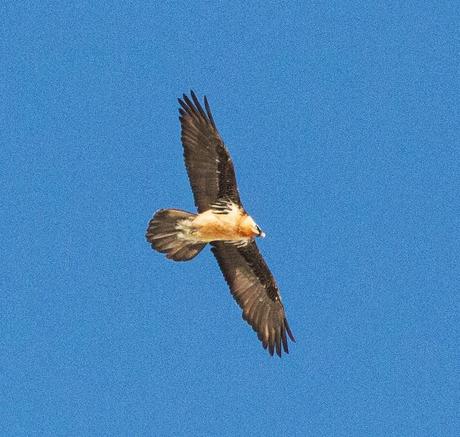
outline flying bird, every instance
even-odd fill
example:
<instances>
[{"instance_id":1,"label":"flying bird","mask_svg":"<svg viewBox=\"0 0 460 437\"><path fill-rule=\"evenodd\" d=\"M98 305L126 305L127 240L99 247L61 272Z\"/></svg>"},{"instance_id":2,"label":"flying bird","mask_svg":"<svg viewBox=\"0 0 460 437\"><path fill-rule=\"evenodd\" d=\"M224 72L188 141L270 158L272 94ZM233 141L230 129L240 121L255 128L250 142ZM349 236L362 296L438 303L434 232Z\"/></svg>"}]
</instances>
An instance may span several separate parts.
<instances>
[{"instance_id":1,"label":"flying bird","mask_svg":"<svg viewBox=\"0 0 460 437\"><path fill-rule=\"evenodd\" d=\"M263 346L272 356L275 350L280 358L283 351L289 353L287 337L295 341L288 324L278 288L274 278L258 249L255 241L255 237L265 237L264 233L243 207L238 190L233 163L226 147L216 127L207 98L204 96L204 110L193 90L190 98L184 94L182 99L178 99L181 128L181 138L183 146L185 163L198 212L197 214L177 209L162 209L156 212L148 225L146 237L153 249L165 254L167 258L177 261L186 261L192 259L209 243L232 294L243 311L243 319L247 321L257 334Z\"/></svg>"}]
</instances>

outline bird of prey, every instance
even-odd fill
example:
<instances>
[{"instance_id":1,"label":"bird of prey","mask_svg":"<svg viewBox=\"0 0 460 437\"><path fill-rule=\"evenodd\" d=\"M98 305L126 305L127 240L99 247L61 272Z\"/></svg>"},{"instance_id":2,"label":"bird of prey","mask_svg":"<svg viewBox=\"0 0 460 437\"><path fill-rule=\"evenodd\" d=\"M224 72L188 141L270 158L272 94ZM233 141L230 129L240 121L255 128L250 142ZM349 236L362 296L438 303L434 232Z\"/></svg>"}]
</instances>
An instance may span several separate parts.
<instances>
[{"instance_id":1,"label":"bird of prey","mask_svg":"<svg viewBox=\"0 0 460 437\"><path fill-rule=\"evenodd\" d=\"M234 168L230 155L217 129L206 97L204 97L204 110L193 90L190 98L184 94L182 99L178 99L180 106L181 139L183 146L185 163L191 185L198 214L176 209L162 209L156 212L148 225L146 237L153 249L165 254L167 258L177 261L186 261L193 258L209 243L232 294L243 311L243 319L247 321L256 332L263 346L272 356L275 350L280 358L283 350L288 353L287 335L293 342L295 340L289 327L277 285L255 242L255 237L266 236L244 209L238 191Z\"/></svg>"}]
</instances>

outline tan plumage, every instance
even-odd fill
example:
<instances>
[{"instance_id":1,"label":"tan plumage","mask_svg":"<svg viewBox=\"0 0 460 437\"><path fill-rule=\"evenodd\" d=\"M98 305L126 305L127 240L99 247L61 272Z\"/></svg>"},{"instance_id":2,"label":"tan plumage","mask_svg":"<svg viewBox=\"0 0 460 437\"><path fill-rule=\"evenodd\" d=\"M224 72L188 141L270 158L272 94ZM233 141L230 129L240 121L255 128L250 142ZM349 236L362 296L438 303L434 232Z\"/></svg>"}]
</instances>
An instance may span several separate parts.
<instances>
[{"instance_id":1,"label":"tan plumage","mask_svg":"<svg viewBox=\"0 0 460 437\"><path fill-rule=\"evenodd\" d=\"M185 95L179 100L180 106L181 137L184 150L184 158L193 193L198 214L172 209L158 211L149 224L146 236L153 248L165 254L168 258L178 261L184 261L194 258L209 242L233 296L243 311L243 317L256 332L264 347L273 355L274 351L281 357L282 351L288 352L287 336L295 342L287 321L277 285L254 240L258 236L264 236L261 230L243 208L238 191L234 169L230 156L218 132L206 96L204 100L206 112L199 102L195 94L191 92L192 101Z\"/></svg>"}]
</instances>

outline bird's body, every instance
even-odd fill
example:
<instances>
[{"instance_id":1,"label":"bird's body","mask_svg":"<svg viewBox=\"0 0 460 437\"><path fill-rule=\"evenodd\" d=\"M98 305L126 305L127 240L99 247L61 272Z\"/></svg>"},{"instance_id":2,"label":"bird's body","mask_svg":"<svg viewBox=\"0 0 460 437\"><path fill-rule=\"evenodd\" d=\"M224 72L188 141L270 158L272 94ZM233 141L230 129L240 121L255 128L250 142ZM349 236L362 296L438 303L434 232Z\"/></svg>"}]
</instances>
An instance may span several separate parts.
<instances>
[{"instance_id":1,"label":"bird's body","mask_svg":"<svg viewBox=\"0 0 460 437\"><path fill-rule=\"evenodd\" d=\"M185 162L199 214L196 214L176 209L163 209L158 211L149 223L146 236L152 247L175 261L186 261L192 259L209 243L233 295L243 310L243 317L255 330L264 347L273 355L275 349L280 357L282 348L288 353L287 335L294 340L286 319L276 283L268 267L259 252L254 239L265 235L243 207L239 197L233 165L227 150L217 130L206 98L204 98L206 113L192 91L193 102L185 95L179 101Z\"/></svg>"},{"instance_id":2,"label":"bird's body","mask_svg":"<svg viewBox=\"0 0 460 437\"><path fill-rule=\"evenodd\" d=\"M222 241L229 241L238 242L242 244L249 241L259 235L256 228L256 225L252 218L237 205L229 202L228 209L224 213L214 209L210 209L197 215L191 222L191 228L193 229L197 239L203 242Z\"/></svg>"}]
</instances>

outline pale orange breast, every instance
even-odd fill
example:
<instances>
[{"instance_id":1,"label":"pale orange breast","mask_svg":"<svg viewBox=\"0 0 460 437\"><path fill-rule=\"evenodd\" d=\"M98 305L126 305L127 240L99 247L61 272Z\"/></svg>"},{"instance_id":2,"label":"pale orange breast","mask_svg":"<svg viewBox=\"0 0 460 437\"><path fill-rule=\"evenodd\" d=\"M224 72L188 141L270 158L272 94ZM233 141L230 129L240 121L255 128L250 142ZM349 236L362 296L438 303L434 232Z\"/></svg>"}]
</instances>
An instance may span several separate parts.
<instances>
[{"instance_id":1,"label":"pale orange breast","mask_svg":"<svg viewBox=\"0 0 460 437\"><path fill-rule=\"evenodd\" d=\"M193 220L192 225L194 229L195 238L196 238L202 241L208 241L225 240L229 241L234 240L236 241L253 237L253 233L246 224L245 215L238 211L234 213L226 214L216 214L211 211L206 211L200 214Z\"/></svg>"},{"instance_id":2,"label":"pale orange breast","mask_svg":"<svg viewBox=\"0 0 460 437\"><path fill-rule=\"evenodd\" d=\"M202 227L198 230L197 235L205 241L226 240L237 240L241 239L236 230L234 226L226 224L216 222L214 223L210 223Z\"/></svg>"}]
</instances>

